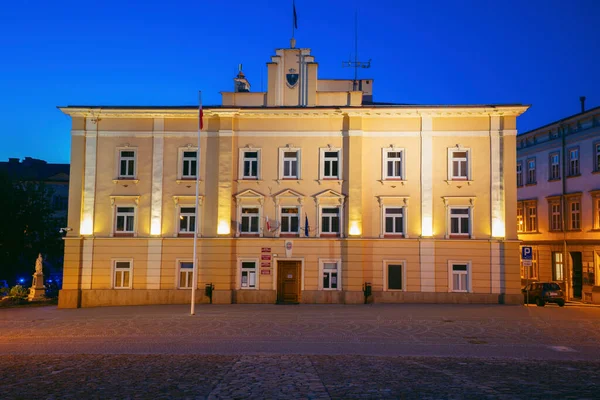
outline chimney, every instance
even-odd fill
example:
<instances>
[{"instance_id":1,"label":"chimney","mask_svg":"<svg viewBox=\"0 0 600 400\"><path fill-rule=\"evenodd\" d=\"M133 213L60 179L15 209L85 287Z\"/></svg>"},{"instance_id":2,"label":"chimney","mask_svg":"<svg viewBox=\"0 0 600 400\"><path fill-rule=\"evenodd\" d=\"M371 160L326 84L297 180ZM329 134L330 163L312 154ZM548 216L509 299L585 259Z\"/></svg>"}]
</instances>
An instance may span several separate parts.
<instances>
[{"instance_id":1,"label":"chimney","mask_svg":"<svg viewBox=\"0 0 600 400\"><path fill-rule=\"evenodd\" d=\"M585 103L586 97L584 96L582 96L578 99L580 99L581 107L581 113L584 113L585 111Z\"/></svg>"}]
</instances>

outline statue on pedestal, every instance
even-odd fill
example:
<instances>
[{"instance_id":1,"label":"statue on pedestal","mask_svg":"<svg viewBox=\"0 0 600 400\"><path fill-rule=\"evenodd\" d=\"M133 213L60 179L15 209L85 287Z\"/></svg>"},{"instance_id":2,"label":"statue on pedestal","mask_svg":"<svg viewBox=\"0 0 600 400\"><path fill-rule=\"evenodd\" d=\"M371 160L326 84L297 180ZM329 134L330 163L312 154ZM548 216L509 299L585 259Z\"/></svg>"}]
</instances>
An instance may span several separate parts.
<instances>
[{"instance_id":1,"label":"statue on pedestal","mask_svg":"<svg viewBox=\"0 0 600 400\"><path fill-rule=\"evenodd\" d=\"M29 293L28 300L31 301L41 300L45 298L45 290L43 273L42 268L43 259L42 259L41 252L36 259L35 272L33 275L32 287L30 289Z\"/></svg>"}]
</instances>

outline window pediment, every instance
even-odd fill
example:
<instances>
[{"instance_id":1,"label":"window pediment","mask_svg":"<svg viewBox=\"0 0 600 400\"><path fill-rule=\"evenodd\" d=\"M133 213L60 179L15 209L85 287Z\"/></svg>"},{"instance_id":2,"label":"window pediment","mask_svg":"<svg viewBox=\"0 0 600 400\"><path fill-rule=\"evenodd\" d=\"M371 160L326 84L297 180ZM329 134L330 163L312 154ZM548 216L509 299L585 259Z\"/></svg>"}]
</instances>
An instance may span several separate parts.
<instances>
[{"instance_id":1,"label":"window pediment","mask_svg":"<svg viewBox=\"0 0 600 400\"><path fill-rule=\"evenodd\" d=\"M262 194L254 190L250 189L247 189L235 195L236 202L240 203L245 202L254 202L258 203L263 204L265 196Z\"/></svg>"},{"instance_id":2,"label":"window pediment","mask_svg":"<svg viewBox=\"0 0 600 400\"><path fill-rule=\"evenodd\" d=\"M138 205L139 203L140 195L111 195L110 197L111 205L115 205L115 203L124 204L134 204Z\"/></svg>"},{"instance_id":3,"label":"window pediment","mask_svg":"<svg viewBox=\"0 0 600 400\"><path fill-rule=\"evenodd\" d=\"M276 205L283 202L284 203L296 202L299 204L303 204L304 199L305 195L302 194L291 189L286 189L274 195Z\"/></svg>"},{"instance_id":4,"label":"window pediment","mask_svg":"<svg viewBox=\"0 0 600 400\"><path fill-rule=\"evenodd\" d=\"M344 195L338 192L329 189L314 195L315 200L317 204L326 203L332 204L333 203L341 205L343 204L345 197Z\"/></svg>"},{"instance_id":5,"label":"window pediment","mask_svg":"<svg viewBox=\"0 0 600 400\"><path fill-rule=\"evenodd\" d=\"M173 200L176 205L181 204L195 204L195 196L193 195L175 195L171 197L174 199ZM204 195L199 195L198 198L198 204L202 206L203 200Z\"/></svg>"},{"instance_id":6,"label":"window pediment","mask_svg":"<svg viewBox=\"0 0 600 400\"><path fill-rule=\"evenodd\" d=\"M475 206L476 196L444 196L442 198L446 206Z\"/></svg>"}]
</instances>

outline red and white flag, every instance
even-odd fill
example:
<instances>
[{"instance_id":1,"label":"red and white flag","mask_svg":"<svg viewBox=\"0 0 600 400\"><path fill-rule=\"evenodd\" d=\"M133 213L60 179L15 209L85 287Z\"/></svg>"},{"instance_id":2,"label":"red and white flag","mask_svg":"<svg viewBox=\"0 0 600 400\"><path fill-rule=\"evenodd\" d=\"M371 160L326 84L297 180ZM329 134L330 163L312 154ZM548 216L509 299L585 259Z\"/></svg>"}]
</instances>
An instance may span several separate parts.
<instances>
[{"instance_id":1,"label":"red and white flag","mask_svg":"<svg viewBox=\"0 0 600 400\"><path fill-rule=\"evenodd\" d=\"M270 231L271 230L270 221L269 223L269 218L267 215L266 220L266 227L267 231Z\"/></svg>"},{"instance_id":2,"label":"red and white flag","mask_svg":"<svg viewBox=\"0 0 600 400\"><path fill-rule=\"evenodd\" d=\"M203 128L203 112L201 98L199 95L199 129L202 130Z\"/></svg>"}]
</instances>

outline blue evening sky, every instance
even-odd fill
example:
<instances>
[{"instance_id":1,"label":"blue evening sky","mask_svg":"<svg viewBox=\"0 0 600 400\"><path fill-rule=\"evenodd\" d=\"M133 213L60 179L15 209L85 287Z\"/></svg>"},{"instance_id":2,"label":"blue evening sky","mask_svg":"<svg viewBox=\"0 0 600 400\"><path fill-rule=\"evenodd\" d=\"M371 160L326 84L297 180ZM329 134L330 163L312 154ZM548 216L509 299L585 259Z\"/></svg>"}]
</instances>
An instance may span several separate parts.
<instances>
[{"instance_id":1,"label":"blue evening sky","mask_svg":"<svg viewBox=\"0 0 600 400\"><path fill-rule=\"evenodd\" d=\"M266 82L266 63L276 48L288 47L292 23L291 0L213 1L104 0L95 2L22 0L3 3L0 14L0 161L28 156L55 162L70 162L70 119L55 108L59 105L197 105L197 90L203 90L204 105L220 104L220 91L230 91L238 63L242 63L254 91L261 90L261 77ZM517 121L521 133L580 111L579 96L587 95L587 109L600 104L600 0L425 0L413 1L391 0L295 0L298 16L297 47L310 47L319 65L320 78L351 78L354 71L340 67L354 53L354 13L359 10L359 60L372 59L372 69L359 71L361 77L374 78L374 100L421 104L528 103L533 107Z\"/></svg>"}]
</instances>

